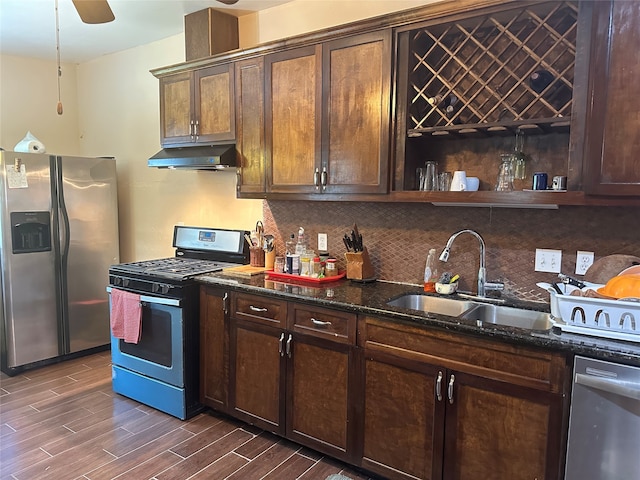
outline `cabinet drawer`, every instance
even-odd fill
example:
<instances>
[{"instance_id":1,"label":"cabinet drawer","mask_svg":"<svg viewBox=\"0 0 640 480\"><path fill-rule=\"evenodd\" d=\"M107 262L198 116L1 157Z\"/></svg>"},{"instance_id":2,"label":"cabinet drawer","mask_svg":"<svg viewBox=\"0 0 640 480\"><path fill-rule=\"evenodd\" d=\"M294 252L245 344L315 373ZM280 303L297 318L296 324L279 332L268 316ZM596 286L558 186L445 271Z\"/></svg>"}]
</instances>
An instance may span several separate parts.
<instances>
[{"instance_id":1,"label":"cabinet drawer","mask_svg":"<svg viewBox=\"0 0 640 480\"><path fill-rule=\"evenodd\" d=\"M563 391L568 365L566 357L562 354L482 339L462 334L430 330L371 317L365 317L359 320L358 343L367 350L383 352L411 360L440 365L446 368L514 384L557 393Z\"/></svg>"},{"instance_id":2,"label":"cabinet drawer","mask_svg":"<svg viewBox=\"0 0 640 480\"><path fill-rule=\"evenodd\" d=\"M287 315L287 302L269 297L236 293L233 297L232 312L233 316L237 318L276 326L284 328Z\"/></svg>"},{"instance_id":3,"label":"cabinet drawer","mask_svg":"<svg viewBox=\"0 0 640 480\"><path fill-rule=\"evenodd\" d=\"M356 315L345 312L309 306L303 304L291 303L289 307L290 314L289 329L298 333L324 338L330 338L332 341L349 344L355 344L356 334Z\"/></svg>"}]
</instances>

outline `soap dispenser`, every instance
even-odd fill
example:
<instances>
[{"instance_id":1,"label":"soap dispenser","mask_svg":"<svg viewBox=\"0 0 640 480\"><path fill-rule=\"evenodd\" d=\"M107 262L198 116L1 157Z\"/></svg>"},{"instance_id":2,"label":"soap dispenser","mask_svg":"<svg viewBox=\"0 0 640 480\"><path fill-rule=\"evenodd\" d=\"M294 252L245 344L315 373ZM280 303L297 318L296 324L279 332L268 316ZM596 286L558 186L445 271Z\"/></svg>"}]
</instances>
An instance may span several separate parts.
<instances>
[{"instance_id":1,"label":"soap dispenser","mask_svg":"<svg viewBox=\"0 0 640 480\"><path fill-rule=\"evenodd\" d=\"M436 249L432 247L429 251L426 262L424 273L424 292L435 292L435 284L438 278L437 265Z\"/></svg>"}]
</instances>

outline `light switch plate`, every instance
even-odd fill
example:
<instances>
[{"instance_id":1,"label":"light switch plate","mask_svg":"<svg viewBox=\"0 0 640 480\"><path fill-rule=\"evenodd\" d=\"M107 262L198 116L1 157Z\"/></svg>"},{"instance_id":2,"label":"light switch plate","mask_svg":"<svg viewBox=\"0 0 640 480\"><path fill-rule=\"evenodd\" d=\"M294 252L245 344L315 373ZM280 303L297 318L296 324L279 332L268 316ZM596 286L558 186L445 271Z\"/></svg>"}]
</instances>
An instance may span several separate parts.
<instances>
[{"instance_id":1,"label":"light switch plate","mask_svg":"<svg viewBox=\"0 0 640 480\"><path fill-rule=\"evenodd\" d=\"M318 250L321 251L328 251L328 238L326 233L319 233L318 236Z\"/></svg>"},{"instance_id":2,"label":"light switch plate","mask_svg":"<svg viewBox=\"0 0 640 480\"><path fill-rule=\"evenodd\" d=\"M560 273L561 271L562 250L542 249L536 249L535 260L535 271L541 272Z\"/></svg>"}]
</instances>

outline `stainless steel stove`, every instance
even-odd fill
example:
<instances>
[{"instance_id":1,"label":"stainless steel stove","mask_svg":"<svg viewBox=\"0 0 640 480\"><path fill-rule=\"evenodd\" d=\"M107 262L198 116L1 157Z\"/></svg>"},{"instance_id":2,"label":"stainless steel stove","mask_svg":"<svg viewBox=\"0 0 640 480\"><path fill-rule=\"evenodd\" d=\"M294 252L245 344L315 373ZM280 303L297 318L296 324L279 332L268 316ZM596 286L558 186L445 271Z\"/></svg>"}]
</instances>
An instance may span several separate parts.
<instances>
[{"instance_id":1,"label":"stainless steel stove","mask_svg":"<svg viewBox=\"0 0 640 480\"><path fill-rule=\"evenodd\" d=\"M248 232L241 230L228 230L197 227L175 226L174 230L173 245L176 249L176 257L125 263L110 266L108 291L116 289L139 295L142 308L141 339L136 343L129 343L113 336L111 340L112 362L112 383L114 391L182 419L188 419L200 410L198 390L199 374L199 284L193 279L198 275L219 271L226 267L249 263L249 251L244 236Z\"/></svg>"}]
</instances>

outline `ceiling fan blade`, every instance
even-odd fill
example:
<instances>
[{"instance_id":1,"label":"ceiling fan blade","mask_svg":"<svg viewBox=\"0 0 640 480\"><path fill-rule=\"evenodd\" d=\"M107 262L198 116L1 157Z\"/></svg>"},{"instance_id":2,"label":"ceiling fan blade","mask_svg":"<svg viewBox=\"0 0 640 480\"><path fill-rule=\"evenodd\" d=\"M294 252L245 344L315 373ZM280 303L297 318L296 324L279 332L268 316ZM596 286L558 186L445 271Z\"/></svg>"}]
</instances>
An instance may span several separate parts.
<instances>
[{"instance_id":1,"label":"ceiling fan blade","mask_svg":"<svg viewBox=\"0 0 640 480\"><path fill-rule=\"evenodd\" d=\"M107 23L113 21L115 17L107 1L108 0L72 0L73 3L82 21L88 24L94 24Z\"/></svg>"},{"instance_id":2,"label":"ceiling fan blade","mask_svg":"<svg viewBox=\"0 0 640 480\"><path fill-rule=\"evenodd\" d=\"M238 0L216 0L219 2L228 5L232 5L238 2Z\"/></svg>"}]
</instances>

